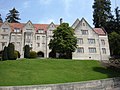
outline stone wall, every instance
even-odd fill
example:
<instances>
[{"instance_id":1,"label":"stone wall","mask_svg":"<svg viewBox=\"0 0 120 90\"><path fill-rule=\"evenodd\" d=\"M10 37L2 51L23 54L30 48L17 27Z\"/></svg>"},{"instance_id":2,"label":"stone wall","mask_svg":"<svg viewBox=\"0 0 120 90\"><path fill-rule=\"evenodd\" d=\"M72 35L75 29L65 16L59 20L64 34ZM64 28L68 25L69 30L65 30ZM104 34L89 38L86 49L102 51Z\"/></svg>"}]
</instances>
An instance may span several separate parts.
<instances>
[{"instance_id":1,"label":"stone wall","mask_svg":"<svg viewBox=\"0 0 120 90\"><path fill-rule=\"evenodd\" d=\"M88 81L82 82L69 83L59 84L55 84L41 85L26 86L4 86L0 87L0 90L120 90L120 77L116 78L112 78L99 80Z\"/></svg>"}]
</instances>

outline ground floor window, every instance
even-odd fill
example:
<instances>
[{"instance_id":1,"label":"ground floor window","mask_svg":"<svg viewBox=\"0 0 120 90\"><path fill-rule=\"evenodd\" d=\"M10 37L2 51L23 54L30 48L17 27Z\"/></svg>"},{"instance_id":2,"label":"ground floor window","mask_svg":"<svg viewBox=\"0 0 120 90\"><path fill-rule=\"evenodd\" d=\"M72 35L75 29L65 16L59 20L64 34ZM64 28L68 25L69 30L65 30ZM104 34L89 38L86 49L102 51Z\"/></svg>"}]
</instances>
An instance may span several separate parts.
<instances>
[{"instance_id":1,"label":"ground floor window","mask_svg":"<svg viewBox=\"0 0 120 90\"><path fill-rule=\"evenodd\" d=\"M102 53L105 54L106 54L106 49L104 48L102 48Z\"/></svg>"},{"instance_id":2,"label":"ground floor window","mask_svg":"<svg viewBox=\"0 0 120 90\"><path fill-rule=\"evenodd\" d=\"M77 53L84 53L84 48L82 47L78 47L77 49Z\"/></svg>"},{"instance_id":3,"label":"ground floor window","mask_svg":"<svg viewBox=\"0 0 120 90\"><path fill-rule=\"evenodd\" d=\"M91 47L89 49L89 53L96 53L97 52L96 49L97 48Z\"/></svg>"}]
</instances>

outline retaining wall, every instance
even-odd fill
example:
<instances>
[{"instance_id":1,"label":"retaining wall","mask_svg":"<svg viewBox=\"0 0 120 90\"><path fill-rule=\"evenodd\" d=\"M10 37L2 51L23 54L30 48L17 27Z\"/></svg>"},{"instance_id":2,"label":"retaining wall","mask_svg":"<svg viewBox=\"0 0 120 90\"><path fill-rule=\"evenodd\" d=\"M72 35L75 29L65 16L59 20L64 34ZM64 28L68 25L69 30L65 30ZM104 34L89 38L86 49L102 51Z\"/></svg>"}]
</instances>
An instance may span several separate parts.
<instances>
[{"instance_id":1,"label":"retaining wall","mask_svg":"<svg viewBox=\"0 0 120 90\"><path fill-rule=\"evenodd\" d=\"M70 83L56 84L39 85L25 86L2 86L1 85L0 90L120 90L120 77L116 77L118 78L113 78L98 80L88 81L80 82Z\"/></svg>"}]
</instances>

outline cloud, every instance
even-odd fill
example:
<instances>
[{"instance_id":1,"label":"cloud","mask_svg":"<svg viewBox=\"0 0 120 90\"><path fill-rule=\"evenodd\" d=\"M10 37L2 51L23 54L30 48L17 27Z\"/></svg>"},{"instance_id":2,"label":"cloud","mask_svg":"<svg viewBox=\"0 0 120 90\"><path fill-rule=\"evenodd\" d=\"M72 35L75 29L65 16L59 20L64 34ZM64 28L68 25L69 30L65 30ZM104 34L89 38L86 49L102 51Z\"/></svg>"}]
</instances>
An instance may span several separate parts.
<instances>
[{"instance_id":1,"label":"cloud","mask_svg":"<svg viewBox=\"0 0 120 90\"><path fill-rule=\"evenodd\" d=\"M38 23L45 24L50 24L51 22L55 22L55 20L53 19L48 19L46 20L45 20L41 21L43 20L38 21Z\"/></svg>"},{"instance_id":2,"label":"cloud","mask_svg":"<svg viewBox=\"0 0 120 90\"><path fill-rule=\"evenodd\" d=\"M48 5L49 4L53 1L51 0L39 0L39 3L42 4Z\"/></svg>"},{"instance_id":3,"label":"cloud","mask_svg":"<svg viewBox=\"0 0 120 90\"><path fill-rule=\"evenodd\" d=\"M26 1L23 3L23 7L26 8L30 7L30 1Z\"/></svg>"},{"instance_id":4,"label":"cloud","mask_svg":"<svg viewBox=\"0 0 120 90\"><path fill-rule=\"evenodd\" d=\"M69 13L71 5L73 4L71 3L75 0L63 0L63 2L65 6L65 12L68 17L70 17L70 13Z\"/></svg>"}]
</instances>

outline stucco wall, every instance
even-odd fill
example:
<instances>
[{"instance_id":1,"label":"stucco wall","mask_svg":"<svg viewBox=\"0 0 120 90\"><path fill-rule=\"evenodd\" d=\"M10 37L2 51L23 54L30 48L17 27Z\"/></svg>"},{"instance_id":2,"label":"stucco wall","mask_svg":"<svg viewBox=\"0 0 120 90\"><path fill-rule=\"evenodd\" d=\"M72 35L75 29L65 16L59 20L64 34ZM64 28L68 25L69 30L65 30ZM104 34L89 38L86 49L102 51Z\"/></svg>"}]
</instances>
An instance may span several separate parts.
<instances>
[{"instance_id":1,"label":"stucco wall","mask_svg":"<svg viewBox=\"0 0 120 90\"><path fill-rule=\"evenodd\" d=\"M120 77L118 78L113 78L107 79L97 80L82 82L69 83L61 84L55 84L41 85L26 86L12 86L4 87L0 87L0 90L120 90Z\"/></svg>"}]
</instances>

